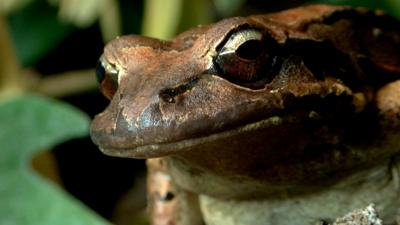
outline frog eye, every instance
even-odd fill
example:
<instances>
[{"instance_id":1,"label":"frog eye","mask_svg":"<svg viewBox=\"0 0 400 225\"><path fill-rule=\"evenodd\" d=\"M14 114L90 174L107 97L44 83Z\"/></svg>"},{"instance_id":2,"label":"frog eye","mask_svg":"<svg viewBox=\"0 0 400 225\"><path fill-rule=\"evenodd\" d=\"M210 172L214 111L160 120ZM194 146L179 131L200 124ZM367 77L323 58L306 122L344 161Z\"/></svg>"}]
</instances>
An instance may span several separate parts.
<instances>
[{"instance_id":1,"label":"frog eye","mask_svg":"<svg viewBox=\"0 0 400 225\"><path fill-rule=\"evenodd\" d=\"M101 57L96 67L96 77L98 82L100 86L100 89L104 96L105 96L109 99L111 99L115 93L118 87L118 71L115 67L115 66L109 63L102 57Z\"/></svg>"},{"instance_id":2,"label":"frog eye","mask_svg":"<svg viewBox=\"0 0 400 225\"><path fill-rule=\"evenodd\" d=\"M240 30L232 34L220 49L216 58L215 59L216 64L222 71L225 77L234 81L245 82L251 82L260 78L260 72L268 63L270 58L266 51L266 44L264 35L261 31L254 29L247 29L245 30Z\"/></svg>"}]
</instances>

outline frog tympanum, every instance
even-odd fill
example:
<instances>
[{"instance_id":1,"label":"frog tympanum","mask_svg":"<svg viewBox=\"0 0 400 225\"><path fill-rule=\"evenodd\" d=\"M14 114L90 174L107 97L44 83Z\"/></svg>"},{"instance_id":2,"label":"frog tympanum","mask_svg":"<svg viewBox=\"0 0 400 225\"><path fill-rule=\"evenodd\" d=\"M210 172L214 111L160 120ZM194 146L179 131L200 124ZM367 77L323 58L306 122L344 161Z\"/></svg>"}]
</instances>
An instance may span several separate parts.
<instances>
[{"instance_id":1,"label":"frog tympanum","mask_svg":"<svg viewBox=\"0 0 400 225\"><path fill-rule=\"evenodd\" d=\"M396 158L400 150L400 23L381 12L373 12L365 9L322 5L313 5L270 14L231 18L210 25L200 26L185 32L170 41L165 41L133 35L116 38L106 46L97 70L101 90L111 101L106 110L95 117L91 129L92 139L105 154L122 157L149 158L148 195L152 224L207 225L237 225L272 224L276 225L313 224L322 219L328 222L350 211L373 203L385 223L393 223L400 205L399 168Z\"/></svg>"}]
</instances>

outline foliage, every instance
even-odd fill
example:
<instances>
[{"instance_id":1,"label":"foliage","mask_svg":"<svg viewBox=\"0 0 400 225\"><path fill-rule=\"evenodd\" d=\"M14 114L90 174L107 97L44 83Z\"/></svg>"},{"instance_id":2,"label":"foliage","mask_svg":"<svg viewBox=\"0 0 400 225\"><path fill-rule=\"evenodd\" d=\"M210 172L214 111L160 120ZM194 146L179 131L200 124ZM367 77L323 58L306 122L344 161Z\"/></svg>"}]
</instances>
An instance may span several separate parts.
<instances>
[{"instance_id":1,"label":"foliage","mask_svg":"<svg viewBox=\"0 0 400 225\"><path fill-rule=\"evenodd\" d=\"M66 224L99 225L107 223L98 217L77 201L73 199L53 184L34 173L30 165L31 157L41 151L71 138L86 135L88 130L88 118L83 114L70 106L48 99L35 96L23 96L8 100L0 105L0 123L2 128L0 132L0 150L1 154L0 161L0 224L20 224L41 225Z\"/></svg>"},{"instance_id":2,"label":"foliage","mask_svg":"<svg viewBox=\"0 0 400 225\"><path fill-rule=\"evenodd\" d=\"M15 45L18 58L24 67L28 67L33 65L49 51L62 41L63 41L64 37L71 33L74 28L70 25L66 24L56 19L57 15L57 11L49 6L45 1L37 1L32 4L28 5L20 10L17 11L9 16L9 26Z\"/></svg>"}]
</instances>

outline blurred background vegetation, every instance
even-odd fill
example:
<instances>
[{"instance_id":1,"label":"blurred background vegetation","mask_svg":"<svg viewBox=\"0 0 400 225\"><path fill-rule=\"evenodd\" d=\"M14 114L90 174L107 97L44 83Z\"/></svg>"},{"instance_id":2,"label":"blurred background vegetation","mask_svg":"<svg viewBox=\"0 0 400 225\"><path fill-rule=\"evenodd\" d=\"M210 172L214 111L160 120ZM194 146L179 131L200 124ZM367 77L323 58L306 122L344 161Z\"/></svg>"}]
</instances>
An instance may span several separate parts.
<instances>
[{"instance_id":1,"label":"blurred background vegetation","mask_svg":"<svg viewBox=\"0 0 400 225\"><path fill-rule=\"evenodd\" d=\"M116 0L0 0L0 224L102 224L111 223L125 225L132 224L146 224L145 209L145 168L142 160L120 159L103 156L91 142L88 136L88 126L90 119L105 108L109 102L98 92L93 68L102 52L104 44L119 35L134 33L160 38L167 39L188 28L200 24L209 23L226 17L242 15L259 14L311 3L326 3L368 7L374 9L381 9L400 19L400 0L336 0L314 1L290 0L274 1L238 0L146 0L139 1Z\"/></svg>"}]
</instances>

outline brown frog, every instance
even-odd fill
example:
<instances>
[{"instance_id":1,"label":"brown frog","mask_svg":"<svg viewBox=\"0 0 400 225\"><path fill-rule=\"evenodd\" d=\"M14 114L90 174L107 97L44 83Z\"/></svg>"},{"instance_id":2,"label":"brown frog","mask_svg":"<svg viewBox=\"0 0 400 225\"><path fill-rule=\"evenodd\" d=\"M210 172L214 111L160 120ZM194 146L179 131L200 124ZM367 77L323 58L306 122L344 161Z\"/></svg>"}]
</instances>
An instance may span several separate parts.
<instances>
[{"instance_id":1,"label":"brown frog","mask_svg":"<svg viewBox=\"0 0 400 225\"><path fill-rule=\"evenodd\" d=\"M152 223L156 225L167 224L247 225L260 224L288 225L293 224L313 224L321 220L330 221L353 210L373 203L386 223L393 223L400 204L399 171L396 156L400 150L400 22L380 12L325 5L313 5L271 14L231 18L210 25L197 27L181 34L169 42L133 35L116 38L106 46L97 69L98 80L103 94L112 101L106 110L95 117L91 129L92 139L105 154L121 157L149 158L149 205Z\"/></svg>"}]
</instances>

